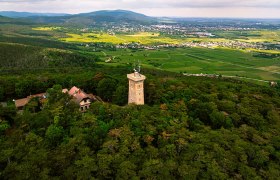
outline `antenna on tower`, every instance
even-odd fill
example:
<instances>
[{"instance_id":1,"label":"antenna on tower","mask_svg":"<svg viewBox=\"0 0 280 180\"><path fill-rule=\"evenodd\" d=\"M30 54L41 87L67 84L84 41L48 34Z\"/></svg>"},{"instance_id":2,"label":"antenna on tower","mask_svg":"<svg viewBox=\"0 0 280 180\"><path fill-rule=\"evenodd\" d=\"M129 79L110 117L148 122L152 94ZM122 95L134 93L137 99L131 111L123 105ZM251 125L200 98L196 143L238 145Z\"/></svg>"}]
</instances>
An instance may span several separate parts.
<instances>
[{"instance_id":1,"label":"antenna on tower","mask_svg":"<svg viewBox=\"0 0 280 180\"><path fill-rule=\"evenodd\" d=\"M139 59L138 61L138 73L140 73L141 69L141 65Z\"/></svg>"},{"instance_id":2,"label":"antenna on tower","mask_svg":"<svg viewBox=\"0 0 280 180\"><path fill-rule=\"evenodd\" d=\"M133 66L133 71L136 73L137 72L136 67L136 63L134 61Z\"/></svg>"},{"instance_id":3,"label":"antenna on tower","mask_svg":"<svg viewBox=\"0 0 280 180\"><path fill-rule=\"evenodd\" d=\"M135 62L134 64L134 68L133 68L135 76L136 76L136 75L141 77L140 73L141 69L140 62L138 59L137 63Z\"/></svg>"}]
</instances>

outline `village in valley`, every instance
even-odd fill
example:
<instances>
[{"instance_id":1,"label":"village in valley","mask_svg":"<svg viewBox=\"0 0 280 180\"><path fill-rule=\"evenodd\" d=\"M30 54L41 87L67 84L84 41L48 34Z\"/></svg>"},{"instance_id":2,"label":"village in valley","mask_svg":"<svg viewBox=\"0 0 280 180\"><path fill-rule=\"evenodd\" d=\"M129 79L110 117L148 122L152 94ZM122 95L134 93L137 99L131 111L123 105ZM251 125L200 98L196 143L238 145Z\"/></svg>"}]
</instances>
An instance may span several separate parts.
<instances>
[{"instance_id":1,"label":"village in valley","mask_svg":"<svg viewBox=\"0 0 280 180\"><path fill-rule=\"evenodd\" d=\"M219 25L214 24L216 23L211 24L199 25L195 23L189 24L176 24L172 25L166 24L146 25L124 24L118 24L120 25L103 23L101 27L101 32L113 37L123 34L129 36L133 36L137 37L138 35L134 35L135 32L146 33L151 33L150 35L145 34L152 37L159 33L161 36L181 38L186 38L191 39L185 42L171 43L161 43L157 45L149 44L145 44L138 42L136 38L134 42L125 42L115 45L115 48L124 49L128 48L137 49L145 49L149 50L153 49L166 48L192 47L213 48L219 47L223 48L244 49L271 50L276 50L280 49L280 43L276 41L272 42L250 41L249 39L243 38L253 32L257 32L265 25L257 22L253 23L245 23L241 26L238 24L231 24L226 22ZM89 28L76 29L76 30L85 33L89 33L96 32L100 31L100 28L93 27ZM224 32L230 34L232 33L233 37L234 37L234 33L243 32L243 34L239 34L239 39L237 38L226 39L220 32ZM84 43L80 44L87 47L96 46L96 43ZM251 36L259 36L258 34L254 34ZM221 38L223 40L217 40L217 38ZM197 21L199 22L199 18Z\"/></svg>"}]
</instances>

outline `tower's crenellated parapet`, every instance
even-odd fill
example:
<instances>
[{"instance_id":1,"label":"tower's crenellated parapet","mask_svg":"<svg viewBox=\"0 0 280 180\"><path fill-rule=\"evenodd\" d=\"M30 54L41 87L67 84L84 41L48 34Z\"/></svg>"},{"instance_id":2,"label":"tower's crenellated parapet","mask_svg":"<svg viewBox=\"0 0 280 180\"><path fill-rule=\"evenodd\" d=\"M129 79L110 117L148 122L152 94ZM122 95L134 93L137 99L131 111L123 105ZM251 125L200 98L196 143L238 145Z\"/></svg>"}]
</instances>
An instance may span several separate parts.
<instances>
[{"instance_id":1,"label":"tower's crenellated parapet","mask_svg":"<svg viewBox=\"0 0 280 180\"><path fill-rule=\"evenodd\" d=\"M145 76L136 71L134 73L128 74L127 73L127 77L129 81L129 87L128 104L144 105L144 81L146 78Z\"/></svg>"}]
</instances>

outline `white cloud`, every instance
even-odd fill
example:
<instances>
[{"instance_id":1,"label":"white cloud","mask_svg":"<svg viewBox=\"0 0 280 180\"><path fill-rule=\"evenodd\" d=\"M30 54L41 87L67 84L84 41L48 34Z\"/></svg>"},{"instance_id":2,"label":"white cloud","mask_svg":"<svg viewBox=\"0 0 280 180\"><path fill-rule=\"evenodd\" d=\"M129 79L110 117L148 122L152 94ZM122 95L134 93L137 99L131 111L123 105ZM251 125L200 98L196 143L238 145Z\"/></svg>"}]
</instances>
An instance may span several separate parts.
<instances>
[{"instance_id":1,"label":"white cloud","mask_svg":"<svg viewBox=\"0 0 280 180\"><path fill-rule=\"evenodd\" d=\"M280 11L280 0L0 0L0 11L8 10L36 12L54 12L73 13L88 12L105 9L124 9L147 13L150 15L158 16L162 15L169 16L190 16L194 13L194 16L209 16L222 17L230 15L240 17L240 14L245 17L280 17L280 13L276 13L276 11ZM188 13L192 11L192 14Z\"/></svg>"},{"instance_id":2,"label":"white cloud","mask_svg":"<svg viewBox=\"0 0 280 180\"><path fill-rule=\"evenodd\" d=\"M280 7L280 1L278 0L172 0L118 0L81 0L77 1L73 1L77 4L88 4L102 6L105 8L106 4L111 6L117 4L124 7L129 7L133 6L144 7L148 8L151 7L185 7L183 8L192 7L271 7L275 8L276 7ZM15 3L32 3L49 2L64 3L62 2L70 3L74 2L71 0L0 0L0 2L12 4Z\"/></svg>"}]
</instances>

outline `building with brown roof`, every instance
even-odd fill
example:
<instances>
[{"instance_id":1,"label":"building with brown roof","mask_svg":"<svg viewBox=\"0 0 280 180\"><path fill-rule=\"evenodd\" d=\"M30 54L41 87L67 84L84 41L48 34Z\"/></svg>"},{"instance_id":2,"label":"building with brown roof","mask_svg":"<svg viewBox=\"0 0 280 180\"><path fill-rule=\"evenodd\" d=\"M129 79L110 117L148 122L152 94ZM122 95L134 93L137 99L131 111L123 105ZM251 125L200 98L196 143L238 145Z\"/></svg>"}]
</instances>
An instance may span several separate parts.
<instances>
[{"instance_id":1,"label":"building with brown roof","mask_svg":"<svg viewBox=\"0 0 280 180\"><path fill-rule=\"evenodd\" d=\"M40 99L40 101L44 99L46 99L46 93L39 93L41 94L37 94L28 96L25 98L15 100L15 105L18 110L21 110L25 107L23 106L26 106L32 98L36 98L36 97Z\"/></svg>"},{"instance_id":2,"label":"building with brown roof","mask_svg":"<svg viewBox=\"0 0 280 180\"><path fill-rule=\"evenodd\" d=\"M15 105L17 109L22 110L24 106L26 106L30 100L31 99L25 98L21 99L19 99L15 100Z\"/></svg>"},{"instance_id":3,"label":"building with brown roof","mask_svg":"<svg viewBox=\"0 0 280 180\"><path fill-rule=\"evenodd\" d=\"M75 86L74 86L68 91L67 89L63 89L63 91L61 92L68 93L72 98L73 96L73 101L80 106L80 110L83 111L88 110L92 102L97 101L99 101L99 99L98 97L93 95L94 94L88 94L84 92L84 91L79 88Z\"/></svg>"},{"instance_id":4,"label":"building with brown roof","mask_svg":"<svg viewBox=\"0 0 280 180\"><path fill-rule=\"evenodd\" d=\"M99 97L92 94L88 94L79 88L78 88L75 86L73 86L68 92L68 89L63 89L62 91L63 93L67 93L71 96L73 101L80 106L80 110L83 111L88 110L92 102L97 101L102 101ZM15 100L15 105L18 110L22 110L30 101L33 98L37 97L41 101L45 100L47 98L47 94L45 93L41 93L39 94L31 95L25 98Z\"/></svg>"}]
</instances>

